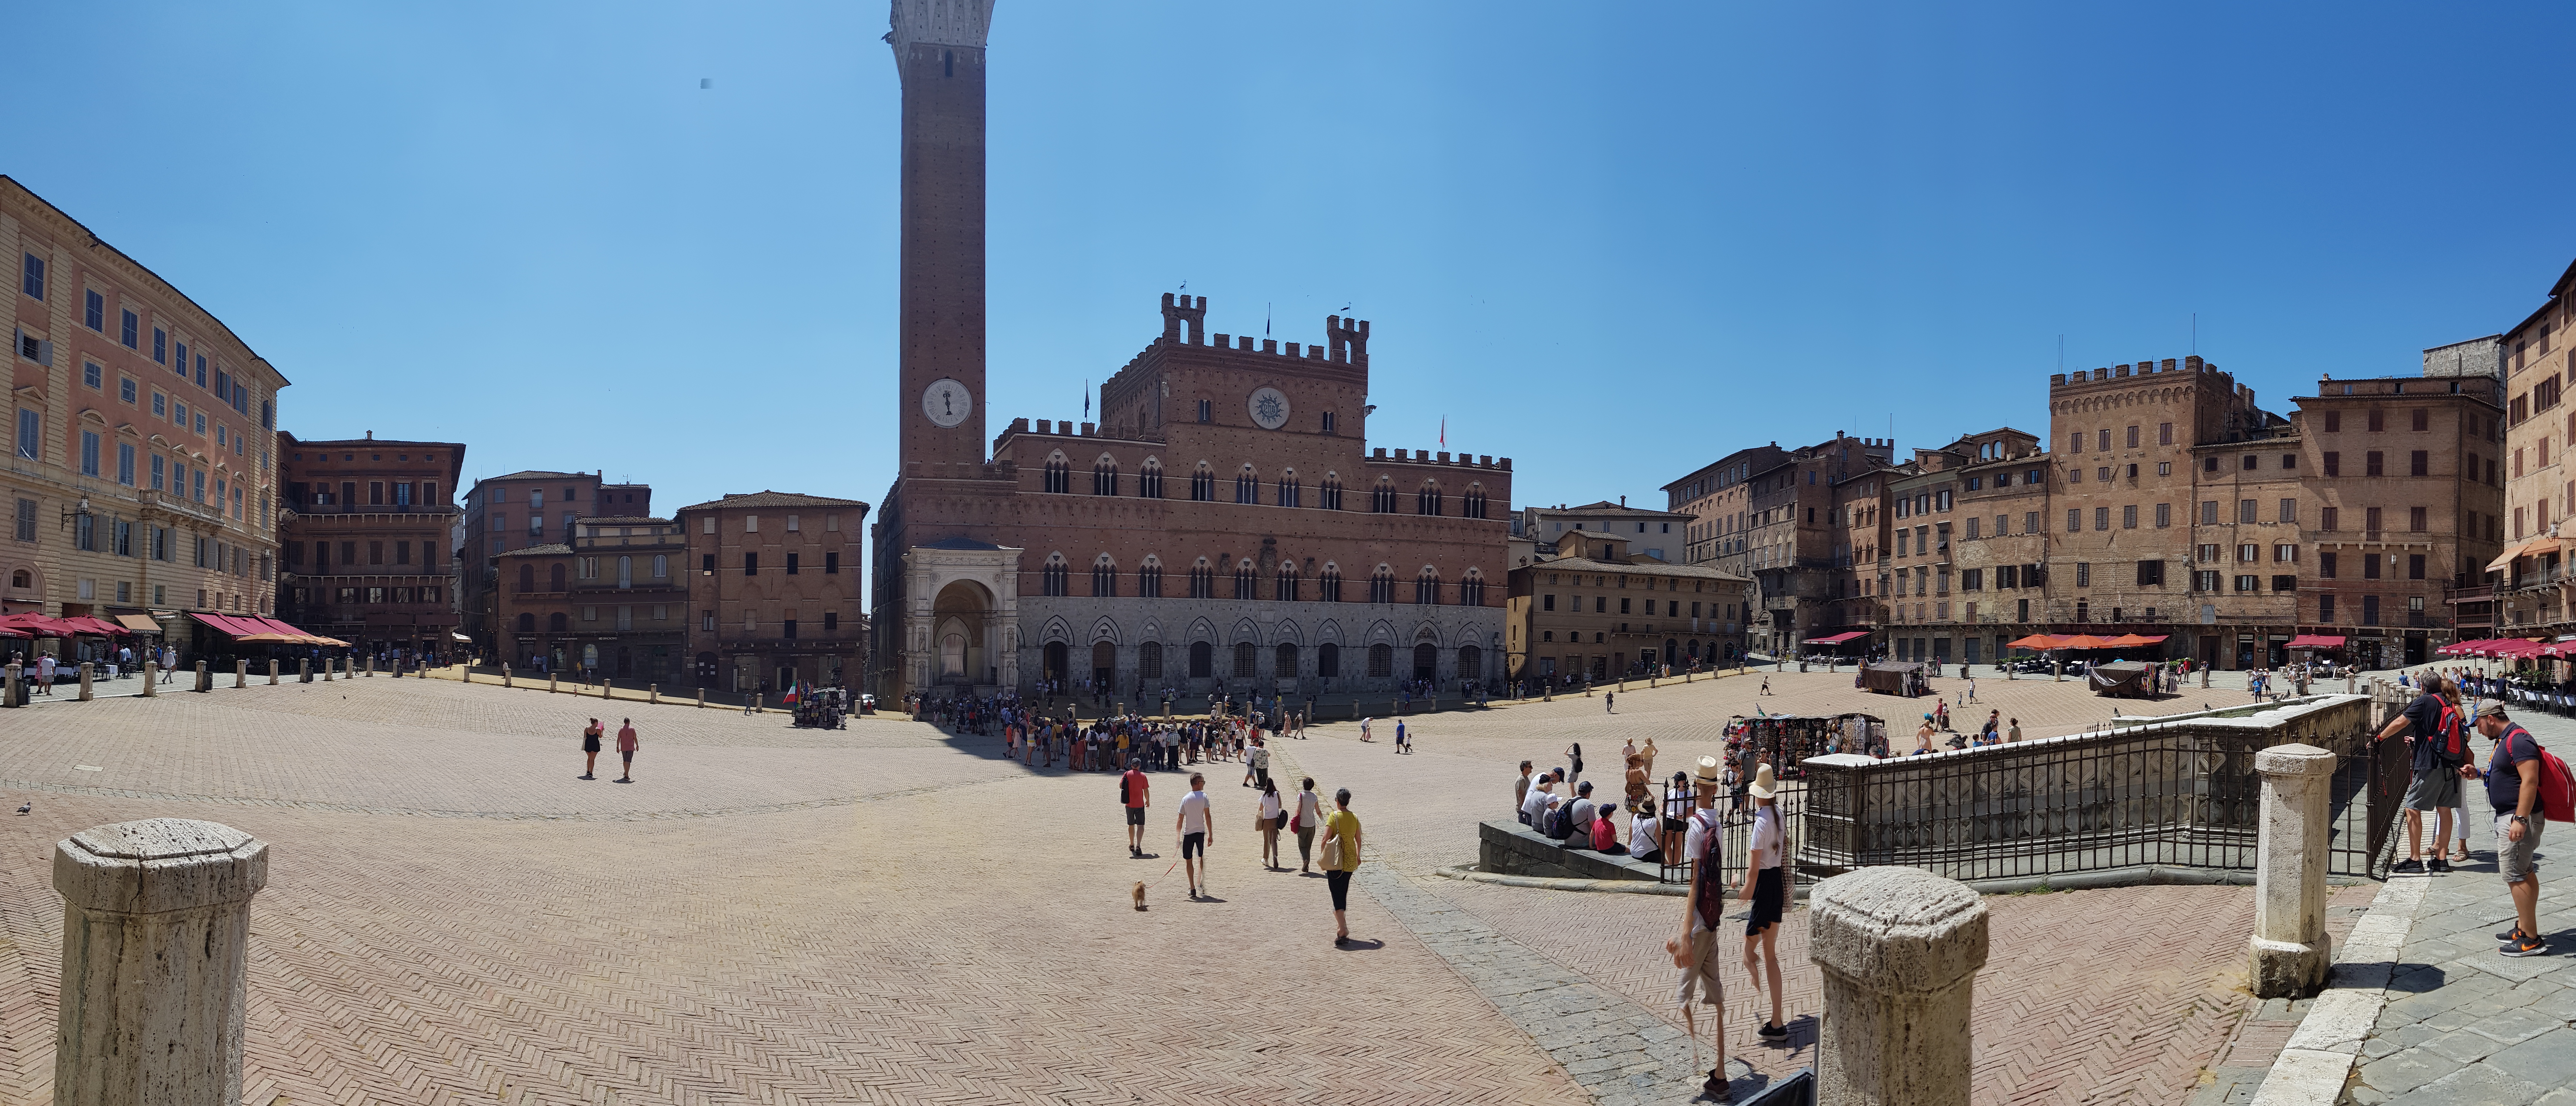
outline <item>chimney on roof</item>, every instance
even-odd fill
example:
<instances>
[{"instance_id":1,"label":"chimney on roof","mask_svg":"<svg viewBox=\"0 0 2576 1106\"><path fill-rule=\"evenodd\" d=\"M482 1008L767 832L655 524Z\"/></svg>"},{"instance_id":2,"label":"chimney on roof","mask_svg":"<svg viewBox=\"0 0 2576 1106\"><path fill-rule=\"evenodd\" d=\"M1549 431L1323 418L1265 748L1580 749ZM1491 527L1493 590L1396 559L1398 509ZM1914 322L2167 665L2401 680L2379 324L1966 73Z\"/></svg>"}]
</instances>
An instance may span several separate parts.
<instances>
[{"instance_id":1,"label":"chimney on roof","mask_svg":"<svg viewBox=\"0 0 2576 1106\"><path fill-rule=\"evenodd\" d=\"M1623 493L1620 497L1620 505L1623 509L1626 505L1626 497Z\"/></svg>"},{"instance_id":2,"label":"chimney on roof","mask_svg":"<svg viewBox=\"0 0 2576 1106\"><path fill-rule=\"evenodd\" d=\"M372 441L373 435L371 429L364 432L366 440Z\"/></svg>"}]
</instances>

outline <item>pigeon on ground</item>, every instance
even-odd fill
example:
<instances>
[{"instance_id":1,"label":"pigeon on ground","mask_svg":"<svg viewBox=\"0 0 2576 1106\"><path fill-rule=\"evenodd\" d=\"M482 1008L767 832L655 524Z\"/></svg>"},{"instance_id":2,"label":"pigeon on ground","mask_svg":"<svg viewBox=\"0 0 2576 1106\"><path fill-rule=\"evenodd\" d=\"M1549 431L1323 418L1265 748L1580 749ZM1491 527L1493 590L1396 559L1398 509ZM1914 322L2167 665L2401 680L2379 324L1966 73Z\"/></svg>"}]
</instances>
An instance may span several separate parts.
<instances>
[{"instance_id":1,"label":"pigeon on ground","mask_svg":"<svg viewBox=\"0 0 2576 1106\"><path fill-rule=\"evenodd\" d=\"M16 813L23 816L29 814L32 809L32 801L22 803L17 809Z\"/></svg>"}]
</instances>

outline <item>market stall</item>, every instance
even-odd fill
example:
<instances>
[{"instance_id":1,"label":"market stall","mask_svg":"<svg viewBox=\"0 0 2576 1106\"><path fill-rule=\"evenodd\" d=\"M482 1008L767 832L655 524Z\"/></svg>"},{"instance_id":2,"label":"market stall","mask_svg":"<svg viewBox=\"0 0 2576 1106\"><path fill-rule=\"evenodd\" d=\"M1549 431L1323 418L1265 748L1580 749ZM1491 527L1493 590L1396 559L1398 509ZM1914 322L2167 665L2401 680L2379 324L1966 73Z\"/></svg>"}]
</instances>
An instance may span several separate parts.
<instances>
[{"instance_id":1,"label":"market stall","mask_svg":"<svg viewBox=\"0 0 2576 1106\"><path fill-rule=\"evenodd\" d=\"M2153 698L2155 694L2154 665L2136 662L2116 662L2094 665L2088 676L2090 686L2094 693L2101 696L2127 698Z\"/></svg>"},{"instance_id":2,"label":"market stall","mask_svg":"<svg viewBox=\"0 0 2576 1106\"><path fill-rule=\"evenodd\" d=\"M1871 692L1912 697L1928 692L1928 668L1920 662L1887 661L1870 664L1863 667L1856 678L1856 686Z\"/></svg>"}]
</instances>

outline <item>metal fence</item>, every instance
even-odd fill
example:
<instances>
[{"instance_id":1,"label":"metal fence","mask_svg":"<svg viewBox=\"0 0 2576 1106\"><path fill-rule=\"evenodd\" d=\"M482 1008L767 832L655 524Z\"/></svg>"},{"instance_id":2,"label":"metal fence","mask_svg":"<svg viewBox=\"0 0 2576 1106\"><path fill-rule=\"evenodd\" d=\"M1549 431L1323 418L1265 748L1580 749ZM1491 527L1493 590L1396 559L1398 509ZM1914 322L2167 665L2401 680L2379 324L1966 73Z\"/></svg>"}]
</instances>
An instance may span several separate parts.
<instances>
[{"instance_id":1,"label":"metal fence","mask_svg":"<svg viewBox=\"0 0 2576 1106\"><path fill-rule=\"evenodd\" d=\"M2179 723L2148 725L2077 739L1985 748L1945 756L1847 765L1809 762L1798 779L1783 780L1775 798L1787 835L1793 883L1810 882L1861 867L1894 863L1965 881L2027 879L2120 869L2165 868L2250 872L2256 865L2261 780L2253 759L2264 747L2295 739L2337 753L2330 794L2329 873L2383 879L2393 856L2397 809L2409 775L2405 742L2371 742L2373 712L2351 710L2333 716L2331 730L2290 733ZM1726 794L1718 802L1728 832L1721 871L1730 888L1742 879L1754 805L1749 798Z\"/></svg>"}]
</instances>

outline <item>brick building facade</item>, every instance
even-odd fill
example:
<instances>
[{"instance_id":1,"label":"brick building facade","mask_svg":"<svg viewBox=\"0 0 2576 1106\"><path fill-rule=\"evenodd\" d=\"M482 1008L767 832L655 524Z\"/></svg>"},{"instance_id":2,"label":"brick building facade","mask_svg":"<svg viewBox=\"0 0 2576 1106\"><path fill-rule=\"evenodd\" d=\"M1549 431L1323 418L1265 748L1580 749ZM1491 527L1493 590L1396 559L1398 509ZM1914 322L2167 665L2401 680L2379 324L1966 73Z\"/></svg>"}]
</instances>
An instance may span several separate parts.
<instances>
[{"instance_id":1,"label":"brick building facade","mask_svg":"<svg viewBox=\"0 0 2576 1106\"><path fill-rule=\"evenodd\" d=\"M2565 549L2566 521L2576 506L2576 469L2566 458L2568 444L2576 439L2576 408L2565 403L2564 392L2576 373L2576 312L2569 308L2569 294L2576 289L2576 264L2555 281L2545 302L2498 338L2496 352L2504 399L2505 438L2497 459L2506 501L2498 527L2504 546L2489 573L2475 583L2495 602L2495 633L2522 636L2576 632L2576 607L2567 596L2569 558Z\"/></svg>"},{"instance_id":2,"label":"brick building facade","mask_svg":"<svg viewBox=\"0 0 2576 1106\"><path fill-rule=\"evenodd\" d=\"M687 564L688 648L699 679L709 686L737 692L778 692L794 684L844 685L864 669L867 645L861 583L863 526L870 505L854 500L765 491L731 496L685 507L674 513Z\"/></svg>"},{"instance_id":3,"label":"brick building facade","mask_svg":"<svg viewBox=\"0 0 2576 1106\"><path fill-rule=\"evenodd\" d=\"M1664 487L1673 510L1697 517L1689 547L1697 561L1753 581L1754 615L1747 620L1745 648L1764 654L1793 649L1801 639L1839 631L1851 558L1837 488L1842 482L1890 463L1891 441L1839 435L1812 446L1783 450L1775 443L1733 454Z\"/></svg>"},{"instance_id":4,"label":"brick building facade","mask_svg":"<svg viewBox=\"0 0 2576 1106\"><path fill-rule=\"evenodd\" d=\"M453 582L453 527L459 515L454 496L466 447L461 443L363 439L306 441L282 431L275 436L281 485L279 617L303 630L348 641L360 651L395 649L419 654L451 652L457 621Z\"/></svg>"},{"instance_id":5,"label":"brick building facade","mask_svg":"<svg viewBox=\"0 0 2576 1106\"><path fill-rule=\"evenodd\" d=\"M518 613L538 613L541 628L554 611L533 611L523 603L502 611L504 587L515 588L519 566L538 564L527 559L530 550L548 546L564 546L559 555L569 556L579 520L586 517L651 517L650 485L605 483L603 473L527 470L479 480L464 498L456 558L462 630L479 654L520 663L557 648L552 637L541 641L518 629ZM513 552L524 556L506 564L500 558Z\"/></svg>"},{"instance_id":6,"label":"brick building facade","mask_svg":"<svg viewBox=\"0 0 2576 1106\"><path fill-rule=\"evenodd\" d=\"M1656 670L1663 664L1682 668L1723 663L1727 637L1740 627L1739 614L1749 602L1750 581L1708 565L1679 565L1636 551L1635 535L1577 530L1565 532L1531 564L1510 571L1506 649L1511 677L1559 684L1588 677L1595 681Z\"/></svg>"},{"instance_id":7,"label":"brick building facade","mask_svg":"<svg viewBox=\"0 0 2576 1106\"><path fill-rule=\"evenodd\" d=\"M891 42L903 88L899 471L873 527L876 680L880 692L1032 686L1037 680L1096 681L1131 696L1159 688L1312 693L1390 688L1401 680L1500 679L1510 459L1366 447L1370 324L1331 316L1315 344L1208 333L1206 298L1163 296L1162 333L1100 387L1100 423L1015 419L985 448L983 137L988 0L923 0L896 6Z\"/></svg>"},{"instance_id":8,"label":"brick building facade","mask_svg":"<svg viewBox=\"0 0 2576 1106\"><path fill-rule=\"evenodd\" d=\"M0 176L0 253L10 264L12 394L7 467L0 469L0 499L10 507L9 539L0 543L0 604L6 611L151 619L183 646L192 639L183 611L275 614L274 437L277 392L289 382L221 322L160 277L12 179Z\"/></svg>"}]
</instances>

